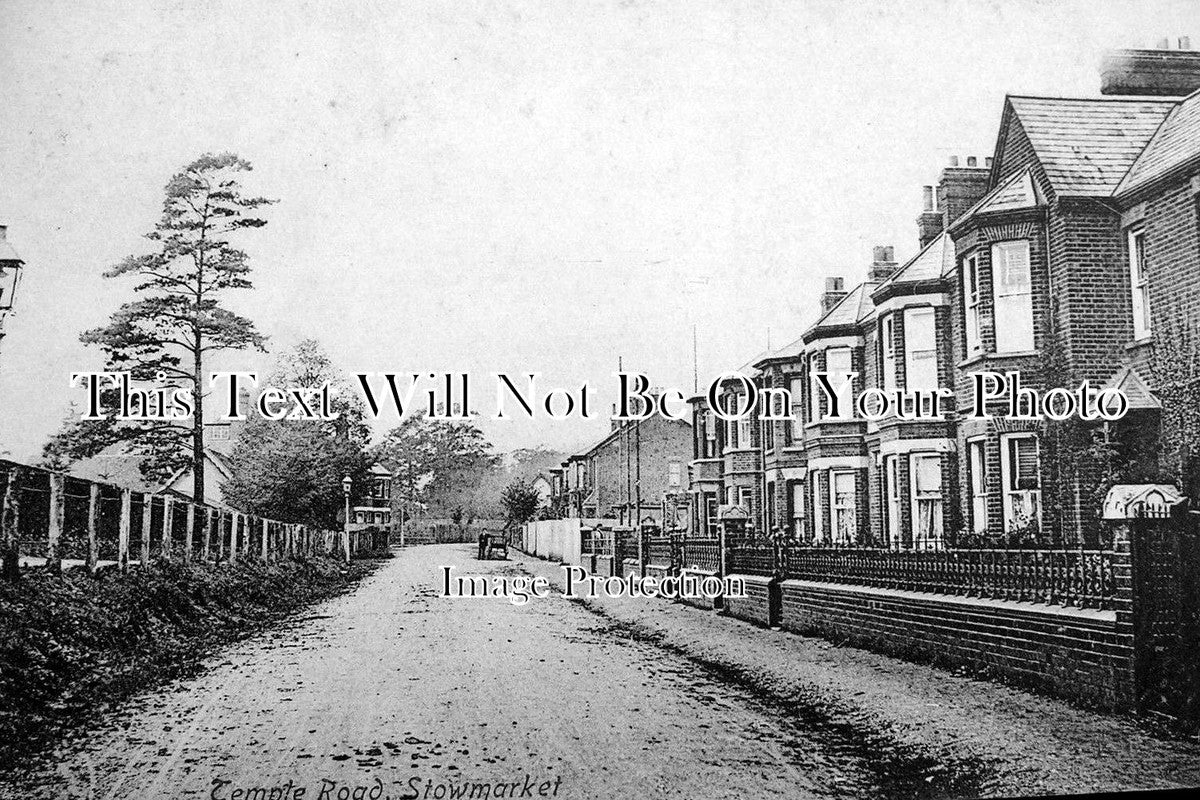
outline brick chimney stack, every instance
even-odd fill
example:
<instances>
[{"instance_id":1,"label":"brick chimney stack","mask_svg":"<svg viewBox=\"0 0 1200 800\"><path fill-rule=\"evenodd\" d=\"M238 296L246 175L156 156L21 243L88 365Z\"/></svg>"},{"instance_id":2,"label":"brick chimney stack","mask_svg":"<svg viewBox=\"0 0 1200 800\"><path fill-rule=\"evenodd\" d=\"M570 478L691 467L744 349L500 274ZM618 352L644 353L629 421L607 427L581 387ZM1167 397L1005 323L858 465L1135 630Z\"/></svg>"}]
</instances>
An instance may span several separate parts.
<instances>
[{"instance_id":1,"label":"brick chimney stack","mask_svg":"<svg viewBox=\"0 0 1200 800\"><path fill-rule=\"evenodd\" d=\"M848 294L844 288L844 278L840 277L827 277L825 280L825 290L820 299L821 314L823 315L827 313L841 300Z\"/></svg>"},{"instance_id":2,"label":"brick chimney stack","mask_svg":"<svg viewBox=\"0 0 1200 800\"><path fill-rule=\"evenodd\" d=\"M1109 51L1104 56L1101 67L1101 93L1105 95L1142 95L1183 97L1200 88L1200 52L1192 50L1190 36L1181 36L1176 39L1177 49L1172 49L1168 38L1159 38L1156 49L1125 49Z\"/></svg>"},{"instance_id":3,"label":"brick chimney stack","mask_svg":"<svg viewBox=\"0 0 1200 800\"><path fill-rule=\"evenodd\" d=\"M919 246L922 250L943 231L943 215L935 209L934 186L924 186L922 190L923 198L922 212L917 218Z\"/></svg>"},{"instance_id":4,"label":"brick chimney stack","mask_svg":"<svg viewBox=\"0 0 1200 800\"><path fill-rule=\"evenodd\" d=\"M937 208L941 211L943 231L980 200L989 189L990 167L977 167L977 158L972 156L967 158L967 167L959 166L960 160L957 156L951 156L948 166L942 171L937 188Z\"/></svg>"},{"instance_id":5,"label":"brick chimney stack","mask_svg":"<svg viewBox=\"0 0 1200 800\"><path fill-rule=\"evenodd\" d=\"M894 256L894 248L890 245L885 246L875 246L873 250L873 262L868 273L868 280L872 282L880 282L887 279L898 268Z\"/></svg>"}]
</instances>

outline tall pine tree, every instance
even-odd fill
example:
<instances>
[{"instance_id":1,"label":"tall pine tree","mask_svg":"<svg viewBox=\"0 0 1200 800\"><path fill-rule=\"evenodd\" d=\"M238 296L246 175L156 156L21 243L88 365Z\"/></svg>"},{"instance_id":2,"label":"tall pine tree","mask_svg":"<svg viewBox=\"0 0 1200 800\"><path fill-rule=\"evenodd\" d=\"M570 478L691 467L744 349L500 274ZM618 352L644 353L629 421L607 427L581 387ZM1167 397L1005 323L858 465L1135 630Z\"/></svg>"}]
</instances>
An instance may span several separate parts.
<instances>
[{"instance_id":1,"label":"tall pine tree","mask_svg":"<svg viewBox=\"0 0 1200 800\"><path fill-rule=\"evenodd\" d=\"M230 240L243 229L263 227L267 222L254 212L273 201L244 194L238 174L251 170L250 163L231 153L203 155L172 177L166 186L162 217L146 238L157 245L152 253L127 257L104 274L110 278L135 277L135 299L120 306L105 326L84 332L80 340L103 348L108 372L129 372L135 381L156 381L161 374L166 384L191 388L196 409L188 424L149 422L112 422L90 432L82 446L93 451L121 440L147 456L142 472L160 477L184 466L193 472L193 498L204 502L204 416L205 362L212 352L252 348L264 351L265 339L250 320L221 305L231 291L252 288L248 255ZM92 454L85 452L72 452L76 458Z\"/></svg>"}]
</instances>

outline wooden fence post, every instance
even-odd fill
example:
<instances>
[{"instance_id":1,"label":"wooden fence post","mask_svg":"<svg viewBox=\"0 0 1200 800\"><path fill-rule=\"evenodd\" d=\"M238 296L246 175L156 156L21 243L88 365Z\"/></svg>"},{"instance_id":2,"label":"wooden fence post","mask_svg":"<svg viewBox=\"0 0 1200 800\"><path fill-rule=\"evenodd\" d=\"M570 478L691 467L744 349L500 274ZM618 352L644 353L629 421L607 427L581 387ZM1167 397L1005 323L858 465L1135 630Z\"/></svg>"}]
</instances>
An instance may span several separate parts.
<instances>
[{"instance_id":1,"label":"wooden fence post","mask_svg":"<svg viewBox=\"0 0 1200 800\"><path fill-rule=\"evenodd\" d=\"M162 559L170 561L171 557L173 526L173 509L174 503L172 498L164 496L164 510L162 527L161 532L161 539Z\"/></svg>"},{"instance_id":2,"label":"wooden fence post","mask_svg":"<svg viewBox=\"0 0 1200 800\"><path fill-rule=\"evenodd\" d=\"M61 570L62 536L65 512L64 481L63 475L58 473L49 473L49 509L46 558L46 568L52 571Z\"/></svg>"},{"instance_id":3,"label":"wooden fence post","mask_svg":"<svg viewBox=\"0 0 1200 800\"><path fill-rule=\"evenodd\" d=\"M89 498L87 532L88 538L87 568L91 574L95 574L97 570L99 550L98 545L98 521L100 509L101 489L100 484L92 483L89 487Z\"/></svg>"},{"instance_id":4,"label":"wooden fence post","mask_svg":"<svg viewBox=\"0 0 1200 800\"><path fill-rule=\"evenodd\" d=\"M147 493L143 493L142 526L140 540L140 563L142 568L146 568L149 563L150 546L152 515L153 495Z\"/></svg>"},{"instance_id":5,"label":"wooden fence post","mask_svg":"<svg viewBox=\"0 0 1200 800\"><path fill-rule=\"evenodd\" d=\"M0 519L0 531L3 542L2 575L6 581L19 581L19 528L20 506L20 484L23 477L23 469L15 467L9 467L6 487Z\"/></svg>"},{"instance_id":6,"label":"wooden fence post","mask_svg":"<svg viewBox=\"0 0 1200 800\"><path fill-rule=\"evenodd\" d=\"M210 555L211 543L211 538L213 523L213 510L207 507L205 508L204 531L202 541L202 557L204 561L208 561Z\"/></svg>"},{"instance_id":7,"label":"wooden fence post","mask_svg":"<svg viewBox=\"0 0 1200 800\"><path fill-rule=\"evenodd\" d=\"M225 559L225 523L226 515L223 509L218 512L217 526L216 528L217 552L218 560Z\"/></svg>"},{"instance_id":8,"label":"wooden fence post","mask_svg":"<svg viewBox=\"0 0 1200 800\"><path fill-rule=\"evenodd\" d=\"M238 526L241 515L237 512L233 512L231 516L231 521L229 559L230 563L236 563L238 554Z\"/></svg>"},{"instance_id":9,"label":"wooden fence post","mask_svg":"<svg viewBox=\"0 0 1200 800\"><path fill-rule=\"evenodd\" d=\"M129 552L129 542L131 527L132 505L132 491L124 488L121 492L121 505L118 536L118 568L122 571L128 570Z\"/></svg>"},{"instance_id":10,"label":"wooden fence post","mask_svg":"<svg viewBox=\"0 0 1200 800\"><path fill-rule=\"evenodd\" d=\"M264 519L261 526L262 532L261 552L262 560L265 562L269 561L269 524L268 520Z\"/></svg>"},{"instance_id":11,"label":"wooden fence post","mask_svg":"<svg viewBox=\"0 0 1200 800\"><path fill-rule=\"evenodd\" d=\"M195 536L194 537L196 516L195 512L196 508L194 503L189 503L187 507L186 522L186 533L185 548L183 558L185 563L191 563Z\"/></svg>"}]
</instances>

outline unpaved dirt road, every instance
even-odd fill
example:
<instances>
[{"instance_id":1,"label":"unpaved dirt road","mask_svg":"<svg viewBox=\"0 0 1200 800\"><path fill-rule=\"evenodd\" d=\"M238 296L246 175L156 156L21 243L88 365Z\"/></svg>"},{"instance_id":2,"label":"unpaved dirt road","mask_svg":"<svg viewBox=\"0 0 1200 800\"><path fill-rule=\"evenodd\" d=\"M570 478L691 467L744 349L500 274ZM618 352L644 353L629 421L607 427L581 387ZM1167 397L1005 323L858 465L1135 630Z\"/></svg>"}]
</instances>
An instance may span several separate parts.
<instances>
[{"instance_id":1,"label":"unpaved dirt road","mask_svg":"<svg viewBox=\"0 0 1200 800\"><path fill-rule=\"evenodd\" d=\"M476 563L473 546L449 545L405 550L352 591L279 628L232 646L195 676L155 690L83 726L46 759L0 785L0 798L339 798L344 797L445 798L473 790L473 797L508 797L553 796L563 798L653 797L894 796L945 792L937 764L928 775L904 774L910 767L894 760L885 769L859 738L831 726L790 714L676 653L606 628L602 617L557 595L518 607L505 601L440 598L439 566L452 563L467 572L520 572L521 561Z\"/></svg>"}]
</instances>

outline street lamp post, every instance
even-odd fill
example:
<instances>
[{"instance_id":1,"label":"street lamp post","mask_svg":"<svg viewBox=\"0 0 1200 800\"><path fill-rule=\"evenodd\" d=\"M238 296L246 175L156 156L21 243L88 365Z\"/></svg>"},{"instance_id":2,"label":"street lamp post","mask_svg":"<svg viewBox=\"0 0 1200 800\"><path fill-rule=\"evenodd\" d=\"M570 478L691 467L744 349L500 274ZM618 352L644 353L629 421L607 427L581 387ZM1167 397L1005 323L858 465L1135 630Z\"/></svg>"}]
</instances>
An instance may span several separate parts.
<instances>
[{"instance_id":1,"label":"street lamp post","mask_svg":"<svg viewBox=\"0 0 1200 800\"><path fill-rule=\"evenodd\" d=\"M345 561L349 564L350 558L350 496L352 485L352 478L347 474L342 481L342 486L344 498L344 511L343 552Z\"/></svg>"},{"instance_id":2,"label":"street lamp post","mask_svg":"<svg viewBox=\"0 0 1200 800\"><path fill-rule=\"evenodd\" d=\"M7 226L0 225L0 343L5 335L4 326L7 315L13 308L13 301L20 278L23 265L22 261L6 238Z\"/></svg>"}]
</instances>

